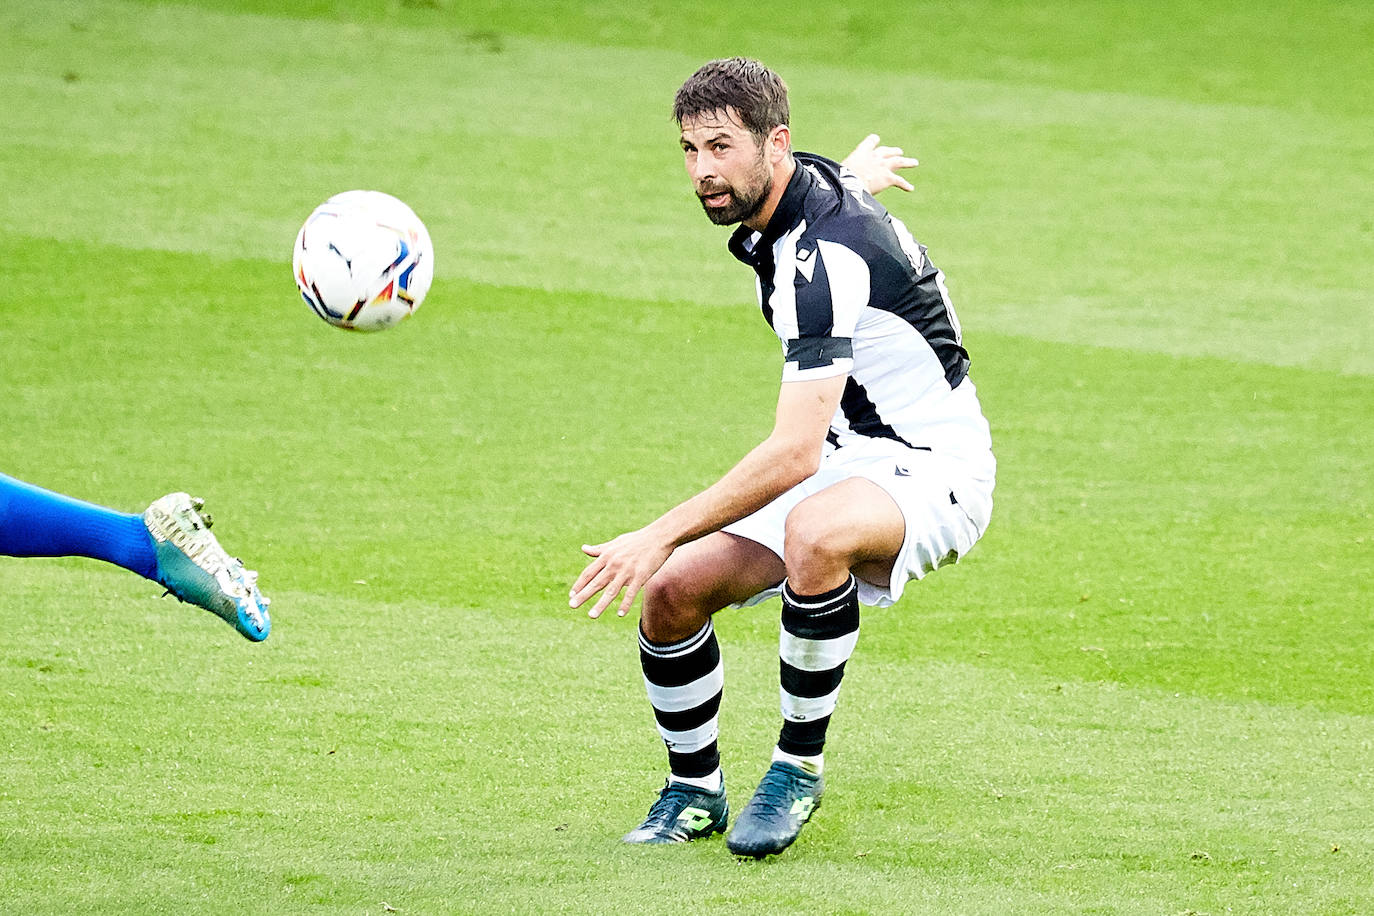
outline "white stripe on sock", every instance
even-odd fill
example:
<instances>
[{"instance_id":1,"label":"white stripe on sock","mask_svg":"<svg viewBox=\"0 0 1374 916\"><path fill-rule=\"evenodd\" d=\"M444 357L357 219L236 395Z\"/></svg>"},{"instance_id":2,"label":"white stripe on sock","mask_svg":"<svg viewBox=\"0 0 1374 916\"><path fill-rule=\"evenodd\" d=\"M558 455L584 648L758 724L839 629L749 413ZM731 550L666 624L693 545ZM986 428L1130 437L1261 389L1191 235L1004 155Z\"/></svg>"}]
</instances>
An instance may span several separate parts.
<instances>
[{"instance_id":1,"label":"white stripe on sock","mask_svg":"<svg viewBox=\"0 0 1374 916\"><path fill-rule=\"evenodd\" d=\"M718 736L718 717L712 717L709 721L693 729L682 731L674 731L658 726L658 730L666 745L669 750L680 753L689 753L700 750L715 741Z\"/></svg>"},{"instance_id":2,"label":"white stripe on sock","mask_svg":"<svg viewBox=\"0 0 1374 916\"><path fill-rule=\"evenodd\" d=\"M644 678L647 694L654 709L666 712L679 712L699 706L716 696L723 688L723 660L711 672L696 680L680 686L666 687L652 683L647 677Z\"/></svg>"},{"instance_id":3,"label":"white stripe on sock","mask_svg":"<svg viewBox=\"0 0 1374 916\"><path fill-rule=\"evenodd\" d=\"M824 671L832 669L849 659L855 648L859 633L857 629L843 636L825 640L814 640L797 637L782 629L780 634L779 653L781 659L791 666L806 671Z\"/></svg>"},{"instance_id":4,"label":"white stripe on sock","mask_svg":"<svg viewBox=\"0 0 1374 916\"><path fill-rule=\"evenodd\" d=\"M673 774L669 776L670 781L698 787L710 792L719 792L723 785L723 771L718 767L713 773L705 777L686 777Z\"/></svg>"},{"instance_id":5,"label":"white stripe on sock","mask_svg":"<svg viewBox=\"0 0 1374 916\"><path fill-rule=\"evenodd\" d=\"M836 707L839 689L838 685L833 692L821 697L811 698L797 697L780 688L780 704L783 717L792 722L812 721L831 715Z\"/></svg>"}]
</instances>

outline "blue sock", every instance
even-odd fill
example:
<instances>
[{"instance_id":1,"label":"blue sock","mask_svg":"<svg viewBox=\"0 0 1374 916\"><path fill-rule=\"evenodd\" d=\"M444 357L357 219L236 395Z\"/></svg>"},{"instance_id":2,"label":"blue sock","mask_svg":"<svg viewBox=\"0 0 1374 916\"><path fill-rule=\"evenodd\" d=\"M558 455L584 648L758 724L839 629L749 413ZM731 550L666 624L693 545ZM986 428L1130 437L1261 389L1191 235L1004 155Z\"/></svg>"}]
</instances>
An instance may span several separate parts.
<instances>
[{"instance_id":1,"label":"blue sock","mask_svg":"<svg viewBox=\"0 0 1374 916\"><path fill-rule=\"evenodd\" d=\"M46 490L0 474L0 555L23 557L83 556L106 561L156 581L157 563L155 547L140 515L122 513Z\"/></svg>"}]
</instances>

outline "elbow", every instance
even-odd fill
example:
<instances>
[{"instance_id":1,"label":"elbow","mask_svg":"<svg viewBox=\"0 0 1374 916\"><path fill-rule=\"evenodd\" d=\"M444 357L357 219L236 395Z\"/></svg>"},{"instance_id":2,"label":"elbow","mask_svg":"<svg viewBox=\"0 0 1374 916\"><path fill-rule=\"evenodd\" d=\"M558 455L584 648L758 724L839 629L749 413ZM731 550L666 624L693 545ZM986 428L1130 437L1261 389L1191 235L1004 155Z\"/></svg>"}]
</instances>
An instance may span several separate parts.
<instances>
[{"instance_id":1,"label":"elbow","mask_svg":"<svg viewBox=\"0 0 1374 916\"><path fill-rule=\"evenodd\" d=\"M813 444L790 444L780 456L778 466L784 477L788 488L800 483L815 474L820 467L821 449Z\"/></svg>"}]
</instances>

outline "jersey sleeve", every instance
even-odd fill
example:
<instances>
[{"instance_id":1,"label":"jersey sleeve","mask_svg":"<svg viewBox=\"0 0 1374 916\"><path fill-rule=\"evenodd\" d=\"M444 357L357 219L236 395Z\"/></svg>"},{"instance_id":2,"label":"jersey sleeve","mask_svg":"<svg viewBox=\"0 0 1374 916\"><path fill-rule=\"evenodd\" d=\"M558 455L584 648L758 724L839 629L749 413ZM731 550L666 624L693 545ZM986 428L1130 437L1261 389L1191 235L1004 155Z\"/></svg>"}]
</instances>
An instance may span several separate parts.
<instances>
[{"instance_id":1,"label":"jersey sleeve","mask_svg":"<svg viewBox=\"0 0 1374 916\"><path fill-rule=\"evenodd\" d=\"M795 324L787 328L796 336L783 336L784 358L782 381L801 381L825 378L849 373L853 366L853 336L862 309L868 304L870 295L870 272L864 258L839 242L803 239L796 245L794 282Z\"/></svg>"}]
</instances>

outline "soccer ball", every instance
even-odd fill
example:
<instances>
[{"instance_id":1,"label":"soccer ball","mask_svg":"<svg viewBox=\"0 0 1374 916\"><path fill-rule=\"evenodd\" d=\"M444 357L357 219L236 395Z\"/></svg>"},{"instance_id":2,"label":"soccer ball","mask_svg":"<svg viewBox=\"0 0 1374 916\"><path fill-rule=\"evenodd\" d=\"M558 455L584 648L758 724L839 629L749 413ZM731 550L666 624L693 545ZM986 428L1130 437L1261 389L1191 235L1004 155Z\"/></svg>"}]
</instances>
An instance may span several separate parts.
<instances>
[{"instance_id":1,"label":"soccer ball","mask_svg":"<svg viewBox=\"0 0 1374 916\"><path fill-rule=\"evenodd\" d=\"M304 223L295 241L292 269L302 298L320 318L337 327L358 331L379 331L397 324L419 308L432 282L434 265L430 236L422 222L405 203L387 194L368 190L353 190L333 196L315 209Z\"/></svg>"}]
</instances>

